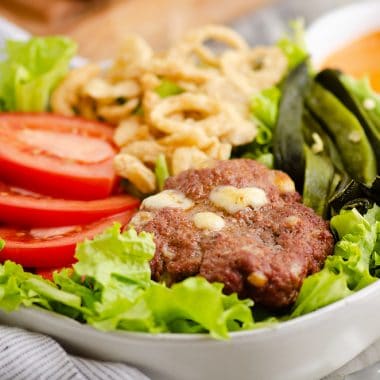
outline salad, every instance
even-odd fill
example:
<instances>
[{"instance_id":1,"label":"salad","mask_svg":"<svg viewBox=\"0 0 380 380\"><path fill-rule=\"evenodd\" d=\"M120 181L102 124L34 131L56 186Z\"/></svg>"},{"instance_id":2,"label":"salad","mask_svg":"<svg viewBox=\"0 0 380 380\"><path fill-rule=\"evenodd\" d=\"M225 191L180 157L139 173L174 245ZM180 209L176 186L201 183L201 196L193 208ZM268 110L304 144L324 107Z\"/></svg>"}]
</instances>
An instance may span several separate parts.
<instances>
[{"instance_id":1,"label":"salad","mask_svg":"<svg viewBox=\"0 0 380 380\"><path fill-rule=\"evenodd\" d=\"M294 35L282 38L275 47L249 49L239 35L225 28L213 26L191 33L164 57L155 55L139 38L129 39L125 50L106 74L93 65L70 71L69 64L76 51L74 42L62 37L33 38L27 42L8 41L6 48L7 58L0 65L0 224L0 307L9 312L23 306L35 306L56 312L103 330L120 330L150 332L208 333L216 339L226 339L232 331L249 330L304 315L345 297L376 281L380 275L380 176L380 99L365 80L358 80L332 69L315 72L308 61L299 24L295 24ZM221 283L210 283L202 277L190 277L171 286L151 280L150 262L155 254L154 235L144 232L138 233L128 224L143 198L162 189L167 178L191 167L203 167L208 161L232 158L251 158L290 175L303 198L303 203L328 221L336 239L333 255L328 257L322 270L306 278L295 303L289 310L274 312L255 305L251 299L239 299L235 293L226 296ZM233 48L218 56L203 43L211 37ZM247 73L248 82L241 78L253 56L255 64L254 73ZM198 55L197 64L192 63L193 53ZM274 67L269 61L280 56ZM208 133L200 133L199 123Z\"/></svg>"}]
</instances>

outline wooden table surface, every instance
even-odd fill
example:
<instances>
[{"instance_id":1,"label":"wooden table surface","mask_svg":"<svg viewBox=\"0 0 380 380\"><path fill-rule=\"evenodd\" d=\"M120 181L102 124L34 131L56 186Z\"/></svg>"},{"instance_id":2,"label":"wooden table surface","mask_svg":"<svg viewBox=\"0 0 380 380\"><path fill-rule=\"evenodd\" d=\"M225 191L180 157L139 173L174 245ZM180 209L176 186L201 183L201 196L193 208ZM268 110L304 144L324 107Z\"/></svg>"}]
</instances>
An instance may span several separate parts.
<instances>
[{"instance_id":1,"label":"wooden table surface","mask_svg":"<svg viewBox=\"0 0 380 380\"><path fill-rule=\"evenodd\" d=\"M45 0L8 0L2 0L0 4L0 14L33 34L65 34L76 40L79 44L79 52L82 56L98 60L109 58L116 54L125 34L131 32L138 33L144 37L157 49L165 48L190 28L208 23L226 23L243 14L271 2L270 0L110 0L101 2L92 0L83 1L75 0L51 0L47 9ZM86 11L84 7L85 3L94 5Z\"/></svg>"}]
</instances>

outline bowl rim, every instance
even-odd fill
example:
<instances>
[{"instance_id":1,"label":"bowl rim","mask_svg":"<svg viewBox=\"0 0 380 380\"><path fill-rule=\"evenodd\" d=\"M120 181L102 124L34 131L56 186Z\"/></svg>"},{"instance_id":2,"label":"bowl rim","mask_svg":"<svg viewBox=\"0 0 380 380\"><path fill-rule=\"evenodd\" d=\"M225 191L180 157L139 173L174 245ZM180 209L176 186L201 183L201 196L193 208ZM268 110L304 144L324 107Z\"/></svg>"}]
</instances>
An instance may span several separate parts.
<instances>
[{"instance_id":1,"label":"bowl rim","mask_svg":"<svg viewBox=\"0 0 380 380\"><path fill-rule=\"evenodd\" d=\"M305 42L308 50L311 50L311 56L312 60L319 64L330 54L349 43L365 35L375 31L380 31L380 18L374 16L370 16L371 23L363 23L361 18L357 15L377 15L380 11L380 2L376 0L364 0L366 1L355 2L339 7L333 9L324 13L310 23L305 32ZM313 50L314 43L322 38L318 37L328 28L330 37L329 44L331 50L327 49L327 54L322 54L322 60ZM361 24L355 23L361 27L352 27L352 23L348 23L348 27L343 26L343 32L337 34L334 29L331 34L331 28L335 26L335 23L347 19L359 19ZM339 26L342 26L340 22Z\"/></svg>"}]
</instances>

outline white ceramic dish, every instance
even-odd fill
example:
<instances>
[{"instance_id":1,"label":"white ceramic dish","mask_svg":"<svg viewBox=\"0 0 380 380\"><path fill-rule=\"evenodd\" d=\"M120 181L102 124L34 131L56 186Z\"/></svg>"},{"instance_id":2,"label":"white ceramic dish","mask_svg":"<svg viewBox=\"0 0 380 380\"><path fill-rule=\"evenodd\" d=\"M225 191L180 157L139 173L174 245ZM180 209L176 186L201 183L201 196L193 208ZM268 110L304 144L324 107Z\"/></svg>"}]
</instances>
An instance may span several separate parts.
<instances>
[{"instance_id":1,"label":"white ceramic dish","mask_svg":"<svg viewBox=\"0 0 380 380\"><path fill-rule=\"evenodd\" d=\"M105 333L81 324L62 316L38 309L23 309L10 314L0 312L0 322L47 334L55 338L70 351L88 357L104 360L123 361L138 367L154 380L228 380L232 379L247 380L255 379L260 380L306 380L319 379L335 370L353 358L380 337L380 282L372 285L354 295L315 312L294 320L268 328L231 334L230 341L216 341L206 336L178 334L156 335L136 333ZM330 53L340 46L361 35L380 27L380 2L363 2L330 13L314 23L307 32L307 44L311 52L314 63L318 64ZM14 36L18 33L19 38L26 38L24 33L0 21L0 35Z\"/></svg>"},{"instance_id":2,"label":"white ceramic dish","mask_svg":"<svg viewBox=\"0 0 380 380\"><path fill-rule=\"evenodd\" d=\"M246 332L233 333L230 341L217 341L202 335L172 334L153 335L141 333L104 333L65 317L48 312L35 309L25 309L9 314L0 312L0 322L6 324L25 328L52 336L70 351L84 356L103 360L124 361L139 368L154 380L308 380L319 379L335 370L353 358L380 337L380 281L349 297L303 317L268 328Z\"/></svg>"},{"instance_id":3,"label":"white ceramic dish","mask_svg":"<svg viewBox=\"0 0 380 380\"><path fill-rule=\"evenodd\" d=\"M334 10L321 17L311 24L306 33L306 44L311 56L313 62L317 68L332 52L354 40L370 32L380 29L380 1L373 1L359 1L350 5Z\"/></svg>"}]
</instances>

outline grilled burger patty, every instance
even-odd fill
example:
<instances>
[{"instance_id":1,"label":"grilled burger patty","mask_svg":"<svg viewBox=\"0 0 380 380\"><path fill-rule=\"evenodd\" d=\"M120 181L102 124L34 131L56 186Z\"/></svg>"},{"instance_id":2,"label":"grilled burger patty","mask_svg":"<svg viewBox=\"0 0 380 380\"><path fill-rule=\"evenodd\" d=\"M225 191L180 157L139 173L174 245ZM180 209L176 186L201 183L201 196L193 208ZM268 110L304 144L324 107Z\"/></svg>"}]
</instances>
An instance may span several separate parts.
<instances>
[{"instance_id":1,"label":"grilled burger patty","mask_svg":"<svg viewBox=\"0 0 380 380\"><path fill-rule=\"evenodd\" d=\"M136 229L154 233L156 252L151 264L153 279L171 284L190 276L200 275L212 282L223 282L225 293L237 292L240 297L250 297L257 303L273 309L280 309L291 305L295 300L305 277L321 269L326 258L332 251L334 242L327 223L307 207L300 203L301 197L295 190L293 181L283 172L268 169L261 164L252 160L237 159L218 162L211 168L189 170L167 180L164 191L145 199L131 223Z\"/></svg>"}]
</instances>

